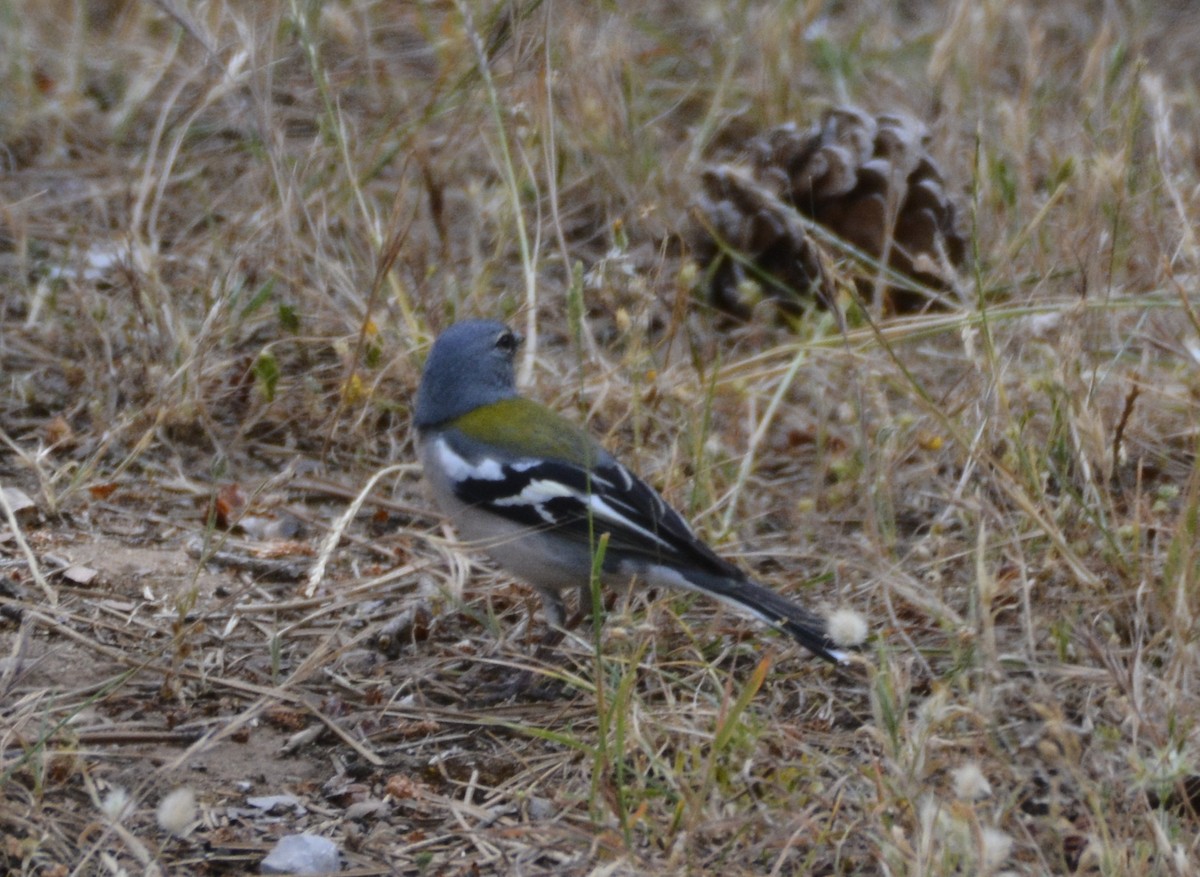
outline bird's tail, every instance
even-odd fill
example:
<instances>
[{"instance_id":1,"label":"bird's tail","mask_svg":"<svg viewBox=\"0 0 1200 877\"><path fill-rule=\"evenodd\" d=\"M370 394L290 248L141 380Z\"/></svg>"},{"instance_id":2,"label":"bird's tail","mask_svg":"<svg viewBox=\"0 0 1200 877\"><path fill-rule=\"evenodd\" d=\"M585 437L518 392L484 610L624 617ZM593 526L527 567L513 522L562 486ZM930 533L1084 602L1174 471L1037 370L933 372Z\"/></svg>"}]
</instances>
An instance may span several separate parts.
<instances>
[{"instance_id":1,"label":"bird's tail","mask_svg":"<svg viewBox=\"0 0 1200 877\"><path fill-rule=\"evenodd\" d=\"M712 596L736 609L749 614L789 636L816 655L834 664L842 665L848 663L848 653L830 638L825 620L777 593L747 578L731 578L692 570L687 575L689 588Z\"/></svg>"}]
</instances>

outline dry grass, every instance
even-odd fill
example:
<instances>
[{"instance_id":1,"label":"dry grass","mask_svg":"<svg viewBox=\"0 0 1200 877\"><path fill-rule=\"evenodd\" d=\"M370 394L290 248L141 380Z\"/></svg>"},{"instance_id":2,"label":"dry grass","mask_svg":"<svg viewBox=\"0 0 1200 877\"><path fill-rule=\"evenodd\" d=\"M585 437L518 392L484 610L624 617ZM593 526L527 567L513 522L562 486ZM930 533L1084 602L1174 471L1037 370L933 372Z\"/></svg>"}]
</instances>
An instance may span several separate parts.
<instances>
[{"instance_id":1,"label":"dry grass","mask_svg":"<svg viewBox=\"0 0 1200 877\"><path fill-rule=\"evenodd\" d=\"M275 836L304 829L335 838L355 873L1196 874L1200 778L1200 473L1195 465L1200 387L1198 14L1186 3L883 2L678 5L293 3L0 2L0 478L37 502L1 526L0 871L13 874L234 873L253 869ZM504 316L530 335L525 372L532 394L580 417L690 515L709 538L773 584L820 606L853 606L872 621L868 674L839 674L705 601L664 594L616 600L600 633L582 629L545 671L565 684L565 698L484 708L479 696L531 657L541 618L528 591L458 555L429 511L413 465L407 410L429 338L463 315ZM968 207L976 253L965 309L840 329L820 313L788 331L769 316L732 326L692 299L678 239L701 160L741 137L842 100L917 115L936 132L933 150ZM155 825L157 802L180 784L198 791L199 817L182 838ZM268 816L245 798L287 792L305 808Z\"/></svg>"}]
</instances>

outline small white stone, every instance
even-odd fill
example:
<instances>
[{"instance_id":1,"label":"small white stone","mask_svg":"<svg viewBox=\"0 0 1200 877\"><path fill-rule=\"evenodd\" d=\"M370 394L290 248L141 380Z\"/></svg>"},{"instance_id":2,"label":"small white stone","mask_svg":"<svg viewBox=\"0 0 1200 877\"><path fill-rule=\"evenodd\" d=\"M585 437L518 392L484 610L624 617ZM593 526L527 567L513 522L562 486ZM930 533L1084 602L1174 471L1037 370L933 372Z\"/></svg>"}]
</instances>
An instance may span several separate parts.
<instances>
[{"instance_id":1,"label":"small white stone","mask_svg":"<svg viewBox=\"0 0 1200 877\"><path fill-rule=\"evenodd\" d=\"M264 874L317 874L338 872L341 868L339 850L334 842L321 836L309 834L287 835L280 839L265 859L260 863L260 872Z\"/></svg>"}]
</instances>

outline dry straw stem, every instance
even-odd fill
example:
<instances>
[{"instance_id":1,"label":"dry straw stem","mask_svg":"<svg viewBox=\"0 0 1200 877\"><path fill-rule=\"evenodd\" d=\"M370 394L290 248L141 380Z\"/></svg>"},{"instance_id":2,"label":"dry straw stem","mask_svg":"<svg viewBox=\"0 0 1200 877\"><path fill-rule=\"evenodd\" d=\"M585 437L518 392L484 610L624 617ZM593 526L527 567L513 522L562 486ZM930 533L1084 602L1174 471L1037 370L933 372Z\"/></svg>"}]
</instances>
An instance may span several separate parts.
<instances>
[{"instance_id":1,"label":"dry straw stem","mask_svg":"<svg viewBox=\"0 0 1200 877\"><path fill-rule=\"evenodd\" d=\"M0 522L0 872L20 874L252 872L276 837L278 821L335 839L358 874L1192 873L1197 855L1200 571L1197 399L1198 25L1187 3L930 3L640 5L152 2L0 3L0 465L0 474L39 505ZM503 317L533 337L523 364L528 392L586 425L689 515L719 550L771 585L821 610L852 607L871 621L867 680L816 666L784 641L696 596L604 594L606 624L579 629L546 654L536 597L455 547L419 486L409 423L410 401L430 339L461 316ZM911 115L930 127L930 150L971 219L969 287L942 312L881 321L844 289L842 314L810 314L783 328L766 308L740 323L713 315L693 294L698 274L680 237L702 166L723 151L787 121L803 126L837 103ZM186 837L167 837L154 822L157 803L176 786L194 788L200 817ZM559 697L483 703L525 668ZM247 798L287 793L304 812L261 814ZM129 794L117 822L101 808L117 787ZM219 522L208 511L227 496L245 498ZM962 795L965 764L985 778Z\"/></svg>"}]
</instances>

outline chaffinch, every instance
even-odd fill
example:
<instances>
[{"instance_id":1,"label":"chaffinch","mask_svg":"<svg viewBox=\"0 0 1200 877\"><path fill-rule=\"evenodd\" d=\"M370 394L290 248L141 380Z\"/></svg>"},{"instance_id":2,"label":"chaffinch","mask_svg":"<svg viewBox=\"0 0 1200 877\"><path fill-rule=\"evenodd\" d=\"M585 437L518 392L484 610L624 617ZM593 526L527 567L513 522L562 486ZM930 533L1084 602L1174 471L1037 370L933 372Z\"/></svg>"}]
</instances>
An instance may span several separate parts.
<instances>
[{"instance_id":1,"label":"chaffinch","mask_svg":"<svg viewBox=\"0 0 1200 877\"><path fill-rule=\"evenodd\" d=\"M517 394L513 361L522 338L499 321L471 320L452 325L433 343L417 393L414 417L423 472L442 511L451 519L460 537L486 552L497 564L539 591L549 623L560 628L566 620L561 590L574 585L588 595L595 547L603 532L610 537L601 563L601 582L610 585L637 581L654 586L669 586L707 594L786 633L815 654L831 662L844 663L848 657L830 638L825 620L754 581L740 569L716 555L658 493L624 467L586 433L550 409Z\"/></svg>"}]
</instances>

